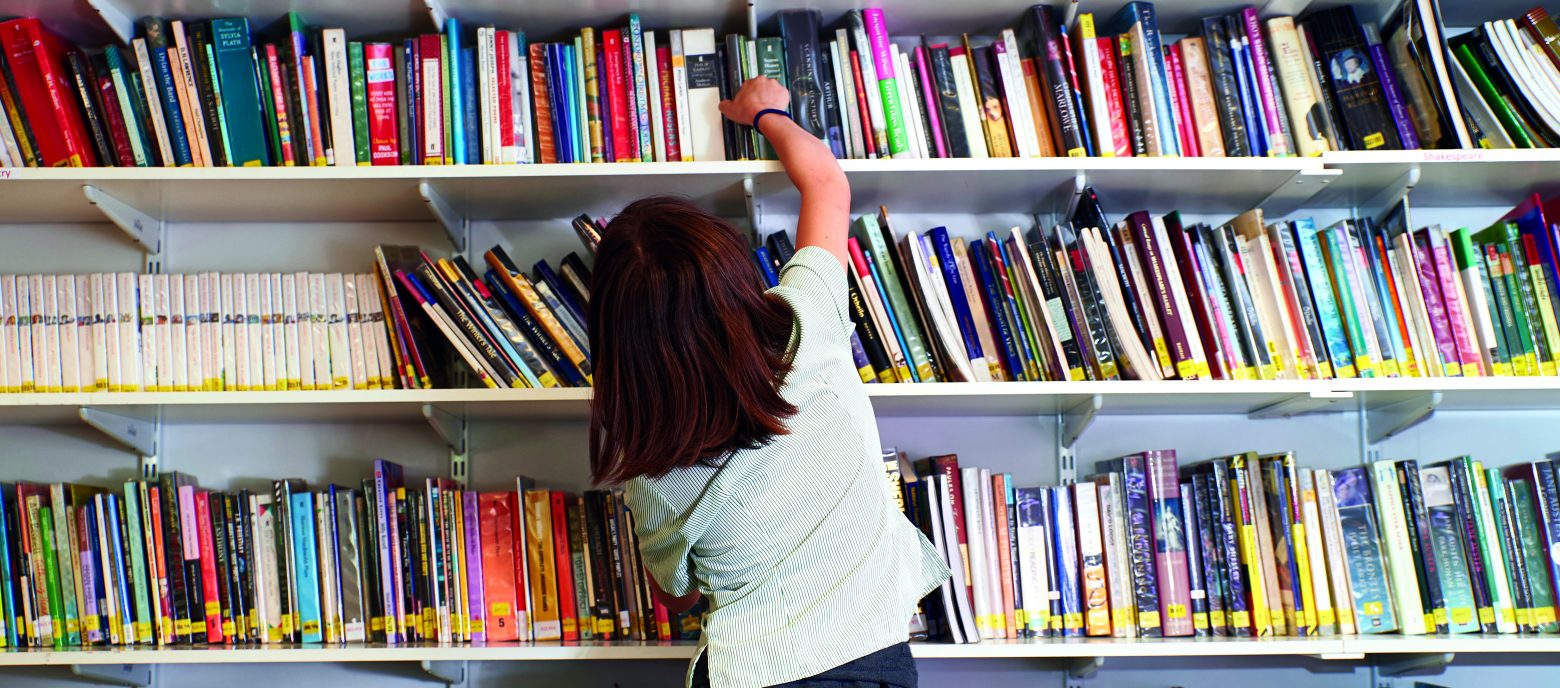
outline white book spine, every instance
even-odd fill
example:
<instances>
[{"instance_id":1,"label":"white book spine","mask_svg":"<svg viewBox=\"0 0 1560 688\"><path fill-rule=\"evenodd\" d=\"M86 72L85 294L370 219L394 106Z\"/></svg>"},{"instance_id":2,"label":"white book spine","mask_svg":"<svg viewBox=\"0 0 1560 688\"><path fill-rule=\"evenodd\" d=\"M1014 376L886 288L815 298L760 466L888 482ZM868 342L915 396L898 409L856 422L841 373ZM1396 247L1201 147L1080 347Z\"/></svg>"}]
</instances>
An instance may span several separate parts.
<instances>
[{"instance_id":1,"label":"white book spine","mask_svg":"<svg viewBox=\"0 0 1560 688\"><path fill-rule=\"evenodd\" d=\"M864 143L861 135L859 103L855 96L856 92L852 73L846 61L849 55L848 47L849 43L848 34L843 27L836 31L835 40L829 42L831 62L842 119L842 124L846 130L844 139L848 158L855 159L864 158Z\"/></svg>"},{"instance_id":2,"label":"white book spine","mask_svg":"<svg viewBox=\"0 0 1560 688\"><path fill-rule=\"evenodd\" d=\"M367 359L364 344L360 304L357 282L354 275L342 275L342 292L347 333L348 351L350 358L353 389L368 389Z\"/></svg>"},{"instance_id":3,"label":"white book spine","mask_svg":"<svg viewBox=\"0 0 1560 688\"><path fill-rule=\"evenodd\" d=\"M72 275L58 275L55 282L57 305L59 312L58 324L60 349L62 392L78 392L84 389L83 384L80 337L81 331L78 321L78 306L76 288L76 277ZM86 386L90 388L90 381L88 377Z\"/></svg>"},{"instance_id":4,"label":"white book spine","mask_svg":"<svg viewBox=\"0 0 1560 688\"><path fill-rule=\"evenodd\" d=\"M1320 634L1331 634L1336 632L1337 616L1328 579L1326 560L1326 547L1323 536L1318 491L1314 481L1314 472L1310 469L1299 469L1298 474L1301 489L1303 528L1308 551L1310 574L1314 593L1317 621Z\"/></svg>"},{"instance_id":5,"label":"white book spine","mask_svg":"<svg viewBox=\"0 0 1560 688\"><path fill-rule=\"evenodd\" d=\"M923 477L914 487L922 496L925 511L922 512L928 537L939 557L946 565L954 559L948 554L941 513L943 509L941 499L943 475L935 473ZM954 585L958 585L957 591L961 594L964 588L957 574L942 582L939 587L942 615L947 625L945 629L954 643L970 642L964 636L962 627L958 622L958 612L954 598L955 590ZM956 568L949 565L950 574Z\"/></svg>"},{"instance_id":6,"label":"white book spine","mask_svg":"<svg viewBox=\"0 0 1560 688\"><path fill-rule=\"evenodd\" d=\"M493 98L493 90L490 85L494 71L492 46L489 41L494 29L487 27L478 27L476 31L477 42L475 53L477 88L478 119L481 123L479 127L479 137L481 148L482 162L489 164L496 162L495 152L498 147L494 140L501 134L493 125L495 107L496 103Z\"/></svg>"},{"instance_id":7,"label":"white book spine","mask_svg":"<svg viewBox=\"0 0 1560 688\"><path fill-rule=\"evenodd\" d=\"M508 47L511 94L511 113L515 144L514 151L515 158L507 162L535 163L531 123L530 71L528 64L529 55L520 46L522 34L512 31L508 33Z\"/></svg>"},{"instance_id":8,"label":"white book spine","mask_svg":"<svg viewBox=\"0 0 1560 688\"><path fill-rule=\"evenodd\" d=\"M869 40L864 23L857 23L852 19L852 28L858 62L862 73L864 95L868 105L867 114L878 157L890 157L887 136L887 125L883 98L876 69L875 52Z\"/></svg>"},{"instance_id":9,"label":"white book spine","mask_svg":"<svg viewBox=\"0 0 1560 688\"><path fill-rule=\"evenodd\" d=\"M252 311L248 305L251 291L248 287L248 275L236 274L232 276L233 296L234 356L234 378L237 390L248 391L253 390L253 381L250 364L251 359L249 318Z\"/></svg>"},{"instance_id":10,"label":"white book spine","mask_svg":"<svg viewBox=\"0 0 1560 688\"><path fill-rule=\"evenodd\" d=\"M334 524L330 516L329 494L317 493L312 495L314 502L315 529L318 534L318 543L316 548L320 583L320 604L322 628L326 642L339 642L337 631L340 620L335 557L337 551L334 539Z\"/></svg>"},{"instance_id":11,"label":"white book spine","mask_svg":"<svg viewBox=\"0 0 1560 688\"><path fill-rule=\"evenodd\" d=\"M973 589L973 604L980 638L994 638L991 622L992 609L990 603L989 580L986 573L986 549L983 534L986 528L979 487L981 483L979 468L961 468L961 483L967 540L970 562L970 582Z\"/></svg>"},{"instance_id":12,"label":"white book spine","mask_svg":"<svg viewBox=\"0 0 1560 688\"><path fill-rule=\"evenodd\" d=\"M944 292L940 287L942 278L940 271L932 266L933 257L926 254L922 249L922 236L912 235L907 238L912 264L919 277L919 282L928 305L930 318L944 349L952 359L959 381L971 381L975 379L960 336L955 329L954 320Z\"/></svg>"},{"instance_id":13,"label":"white book spine","mask_svg":"<svg viewBox=\"0 0 1560 688\"><path fill-rule=\"evenodd\" d=\"M155 355L156 391L174 391L173 362L173 341L171 321L169 276L165 274L152 275L152 304L154 316L154 329L156 340Z\"/></svg>"},{"instance_id":14,"label":"white book spine","mask_svg":"<svg viewBox=\"0 0 1560 688\"><path fill-rule=\"evenodd\" d=\"M695 159L692 149L692 126L690 116L689 88L686 57L682 30L671 30L669 34L671 53L671 65L673 73L673 85L675 92L676 122L678 127L678 139L680 143L682 160L690 161Z\"/></svg>"},{"instance_id":15,"label":"white book spine","mask_svg":"<svg viewBox=\"0 0 1560 688\"><path fill-rule=\"evenodd\" d=\"M1135 603L1129 577L1131 564L1125 549L1125 523L1122 519L1122 510L1118 501L1120 492L1112 482L1112 476L1104 476L1096 483L1101 516L1101 530L1107 577L1107 588L1111 619L1112 637L1132 637L1136 633L1133 609ZM1025 592L1025 604L1029 604L1028 592Z\"/></svg>"},{"instance_id":16,"label":"white book spine","mask_svg":"<svg viewBox=\"0 0 1560 688\"><path fill-rule=\"evenodd\" d=\"M1352 586L1349 577L1344 541L1336 504L1331 473L1317 468L1313 473L1320 515L1334 609L1338 617L1340 634L1352 634L1358 631L1353 612Z\"/></svg>"},{"instance_id":17,"label":"white book spine","mask_svg":"<svg viewBox=\"0 0 1560 688\"><path fill-rule=\"evenodd\" d=\"M1081 595L1083 602L1085 632L1089 635L1109 635L1109 616L1108 587L1104 575L1104 553L1100 519L1100 507L1096 483L1084 481L1073 484L1076 535L1080 568ZM1107 632L1100 634L1098 626L1103 621Z\"/></svg>"},{"instance_id":18,"label":"white book spine","mask_svg":"<svg viewBox=\"0 0 1560 688\"><path fill-rule=\"evenodd\" d=\"M158 83L154 75L149 51L144 38L135 38L132 42L143 87L143 93L162 165L168 167L177 165L172 153L172 148L160 98L156 96L156 89L151 86Z\"/></svg>"},{"instance_id":19,"label":"white book spine","mask_svg":"<svg viewBox=\"0 0 1560 688\"><path fill-rule=\"evenodd\" d=\"M112 313L109 306L113 285L108 276L102 273L92 273L87 278L87 287L89 314L91 319L89 323L92 363L92 386L95 391L107 391L112 389L110 378L110 361L116 359L117 349L117 337L108 336L114 331L110 319Z\"/></svg>"},{"instance_id":20,"label":"white book spine","mask_svg":"<svg viewBox=\"0 0 1560 688\"><path fill-rule=\"evenodd\" d=\"M998 39L1002 52L994 52L996 59L997 76L1001 80L1003 93L1007 95L1011 125L1018 157L1037 157L1039 152L1032 110L1028 105L1027 90L1024 84L1022 70L1018 62L1017 42L1012 29L1004 29Z\"/></svg>"},{"instance_id":21,"label":"white book spine","mask_svg":"<svg viewBox=\"0 0 1560 688\"><path fill-rule=\"evenodd\" d=\"M994 502L991 470L983 468L979 470L980 477L977 487L985 527L982 533L986 553L984 571L987 581L988 601L991 611L991 624L994 637L1004 637L1006 623L1000 571L1001 553L998 547L997 528L1005 528L1005 517L999 520Z\"/></svg>"},{"instance_id":22,"label":"white book spine","mask_svg":"<svg viewBox=\"0 0 1560 688\"><path fill-rule=\"evenodd\" d=\"M300 388L304 390L317 390L313 344L313 314L310 290L310 275L304 271L291 275L296 293L296 304L295 308L297 328L296 336L298 353L299 373L298 379Z\"/></svg>"},{"instance_id":23,"label":"white book spine","mask_svg":"<svg viewBox=\"0 0 1560 688\"><path fill-rule=\"evenodd\" d=\"M356 276L360 301L365 342L365 355L371 389L386 389L393 388L393 370L389 349L381 298L375 274L363 273Z\"/></svg>"},{"instance_id":24,"label":"white book spine","mask_svg":"<svg viewBox=\"0 0 1560 688\"><path fill-rule=\"evenodd\" d=\"M256 608L261 618L258 625L264 644L280 642L278 620L280 616L279 581L276 557L276 548L274 514L272 510L273 498L269 495L252 495L252 505L253 541L256 545L257 559L254 569L254 586L256 594ZM279 632L272 633L273 628Z\"/></svg>"},{"instance_id":25,"label":"white book spine","mask_svg":"<svg viewBox=\"0 0 1560 688\"><path fill-rule=\"evenodd\" d=\"M23 167L23 157L8 118L0 117L0 167Z\"/></svg>"},{"instance_id":26,"label":"white book spine","mask_svg":"<svg viewBox=\"0 0 1560 688\"><path fill-rule=\"evenodd\" d=\"M716 64L714 31L710 29L689 29L682 32L687 70L689 115L691 134L682 147L686 159L701 161L720 161L726 158L721 117L717 107L721 98L719 84L722 77Z\"/></svg>"},{"instance_id":27,"label":"white book spine","mask_svg":"<svg viewBox=\"0 0 1560 688\"><path fill-rule=\"evenodd\" d=\"M657 39L656 32L646 31L643 36L647 88L649 92L648 100L654 157L655 161L668 161L665 142L664 115L659 66L656 56Z\"/></svg>"},{"instance_id":28,"label":"white book spine","mask_svg":"<svg viewBox=\"0 0 1560 688\"><path fill-rule=\"evenodd\" d=\"M144 320L151 315L149 289L151 282L149 278L144 280L134 273L125 272L116 274L118 307L120 311L118 321L120 332L120 359L121 391L137 391L151 388L151 367L146 364L156 359L145 354L152 329Z\"/></svg>"},{"instance_id":29,"label":"white book spine","mask_svg":"<svg viewBox=\"0 0 1560 688\"><path fill-rule=\"evenodd\" d=\"M166 286L167 292L167 346L164 354L168 359L172 391L189 391L189 370L187 354L188 335L184 322L184 283L182 275L166 275L165 285L159 284L159 290Z\"/></svg>"},{"instance_id":30,"label":"white book spine","mask_svg":"<svg viewBox=\"0 0 1560 688\"><path fill-rule=\"evenodd\" d=\"M951 54L950 60L954 76L955 89L960 107L968 147L972 158L985 158L989 156L979 112L979 101L975 94L974 87L970 77L968 58L961 50L958 54ZM867 60L862 60L864 70Z\"/></svg>"},{"instance_id":31,"label":"white book spine","mask_svg":"<svg viewBox=\"0 0 1560 688\"><path fill-rule=\"evenodd\" d=\"M1374 481L1375 508L1381 523L1382 548L1386 557L1389 581L1403 635L1424 635L1427 631L1408 533L1406 516L1404 512L1395 466L1392 461L1379 461L1371 464Z\"/></svg>"},{"instance_id":32,"label":"white book spine","mask_svg":"<svg viewBox=\"0 0 1560 688\"><path fill-rule=\"evenodd\" d=\"M483 39L482 46L487 56L487 67L482 70L482 85L488 98L488 107L485 114L488 129L491 133L491 142L488 146L484 162L488 164L513 164L511 149L503 144L503 130L509 123L501 120L501 99L509 97L508 93L500 92L501 80L496 68L499 62L498 45L498 29L488 28Z\"/></svg>"},{"instance_id":33,"label":"white book spine","mask_svg":"<svg viewBox=\"0 0 1560 688\"><path fill-rule=\"evenodd\" d=\"M192 273L183 275L184 320L186 337L186 359L188 388L192 391L200 391L204 384L204 333L201 327L202 312L200 279L198 274Z\"/></svg>"},{"instance_id":34,"label":"white book spine","mask_svg":"<svg viewBox=\"0 0 1560 688\"><path fill-rule=\"evenodd\" d=\"M261 274L248 272L245 276L246 299L245 304L247 337L249 390L256 391L268 389L265 382L266 363L262 320L265 312L265 302L263 295L268 291L261 288Z\"/></svg>"},{"instance_id":35,"label":"white book spine","mask_svg":"<svg viewBox=\"0 0 1560 688\"><path fill-rule=\"evenodd\" d=\"M1518 628L1515 616L1515 599L1504 563L1506 559L1506 548L1502 538L1497 536L1488 539L1490 550L1488 560L1495 563L1491 567L1495 584L1490 590L1498 633L1516 633ZM1497 526L1499 520L1495 518L1486 477L1476 461L1472 471L1479 519L1484 523L1484 532L1498 533Z\"/></svg>"},{"instance_id":36,"label":"white book spine","mask_svg":"<svg viewBox=\"0 0 1560 688\"><path fill-rule=\"evenodd\" d=\"M262 285L269 284L269 300L266 305L270 320L267 330L271 342L267 350L267 362L275 372L268 375L267 382L271 384L271 389L286 390L286 365L284 307L281 273L263 273Z\"/></svg>"},{"instance_id":37,"label":"white book spine","mask_svg":"<svg viewBox=\"0 0 1560 688\"><path fill-rule=\"evenodd\" d=\"M220 281L217 273L207 272L201 274L200 284L201 292L201 326L203 347L202 352L204 381L203 388L209 391L222 391L222 353L221 321Z\"/></svg>"},{"instance_id":38,"label":"white book spine","mask_svg":"<svg viewBox=\"0 0 1560 688\"><path fill-rule=\"evenodd\" d=\"M32 298L32 324L35 389L41 392L60 392L56 301L52 286L52 276L34 275L29 277L29 288Z\"/></svg>"},{"instance_id":39,"label":"white book spine","mask_svg":"<svg viewBox=\"0 0 1560 688\"><path fill-rule=\"evenodd\" d=\"M340 167L356 166L348 52L345 31L341 29L323 29L321 37L326 83L327 108L331 129L330 149L326 152L331 157L331 164Z\"/></svg>"},{"instance_id":40,"label":"white book spine","mask_svg":"<svg viewBox=\"0 0 1560 688\"><path fill-rule=\"evenodd\" d=\"M227 273L218 276L220 300L220 337L222 354L221 361L221 388L225 390L240 390L237 376L239 356L239 334L237 302L242 296L242 290L235 287L235 276L240 281L243 277Z\"/></svg>"},{"instance_id":41,"label":"white book spine","mask_svg":"<svg viewBox=\"0 0 1560 688\"><path fill-rule=\"evenodd\" d=\"M302 374L301 369L299 311L297 293L296 275L292 273L280 274L282 294L281 312L282 320L285 380L284 388L288 390L302 390Z\"/></svg>"},{"instance_id":42,"label":"white book spine","mask_svg":"<svg viewBox=\"0 0 1560 688\"><path fill-rule=\"evenodd\" d=\"M927 147L924 132L924 122L921 118L919 107L913 91L916 87L914 73L911 69L907 56L899 50L897 45L891 44L891 59L895 61L897 73L896 85L902 105L901 110L906 126L906 133L910 140L906 151L912 155L903 157L932 158Z\"/></svg>"},{"instance_id":43,"label":"white book spine","mask_svg":"<svg viewBox=\"0 0 1560 688\"><path fill-rule=\"evenodd\" d=\"M353 387L352 360L346 316L343 278L340 273L332 273L325 276L328 338L332 389L349 389Z\"/></svg>"},{"instance_id":44,"label":"white book spine","mask_svg":"<svg viewBox=\"0 0 1560 688\"><path fill-rule=\"evenodd\" d=\"M1109 107L1109 102L1103 76L1099 46L1096 39L1081 40L1082 53L1079 57L1084 63L1084 71L1080 76L1087 92L1088 125L1094 129L1095 149L1101 157L1115 157L1115 145ZM1049 132L1040 132L1037 127L1037 136L1049 136Z\"/></svg>"},{"instance_id":45,"label":"white book spine","mask_svg":"<svg viewBox=\"0 0 1560 688\"><path fill-rule=\"evenodd\" d=\"M1038 516L1029 519L1028 514L1039 509L1038 501L1026 501L1023 491L1018 493L1017 507L1018 511L1019 577L1017 584L1022 597L1025 622L1020 629L1022 637L1040 632L1049 616L1048 589L1046 578L1046 551L1038 539L1043 538L1044 527Z\"/></svg>"},{"instance_id":46,"label":"white book spine","mask_svg":"<svg viewBox=\"0 0 1560 688\"><path fill-rule=\"evenodd\" d=\"M34 329L32 315L33 311L30 278L26 276L17 276L15 291L17 302L17 332L19 368L21 375L21 391L26 392L40 391L37 382L37 372L36 360L33 354Z\"/></svg>"},{"instance_id":47,"label":"white book spine","mask_svg":"<svg viewBox=\"0 0 1560 688\"><path fill-rule=\"evenodd\" d=\"M309 277L309 283L311 322L310 335L314 365L315 390L327 390L333 388L333 381L330 354L326 281L326 276L322 273L311 273Z\"/></svg>"},{"instance_id":48,"label":"white book spine","mask_svg":"<svg viewBox=\"0 0 1560 688\"><path fill-rule=\"evenodd\" d=\"M10 274L0 275L0 392L9 393L21 393L19 373L19 344L16 321L15 276Z\"/></svg>"}]
</instances>

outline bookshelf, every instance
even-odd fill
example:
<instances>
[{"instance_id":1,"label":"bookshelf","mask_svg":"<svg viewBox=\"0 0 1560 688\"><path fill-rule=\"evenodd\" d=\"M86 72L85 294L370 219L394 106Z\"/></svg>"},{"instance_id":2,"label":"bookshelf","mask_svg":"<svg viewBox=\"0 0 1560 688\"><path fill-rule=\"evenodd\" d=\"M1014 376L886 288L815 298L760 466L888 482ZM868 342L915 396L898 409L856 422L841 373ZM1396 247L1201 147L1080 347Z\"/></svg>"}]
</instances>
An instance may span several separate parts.
<instances>
[{"instance_id":1,"label":"bookshelf","mask_svg":"<svg viewBox=\"0 0 1560 688\"><path fill-rule=\"evenodd\" d=\"M392 239L475 256L499 238L515 246L515 256L552 255L576 242L565 221L580 211L606 215L635 197L670 190L766 232L787 226L797 200L775 162L702 162L499 167L183 169L0 169L0 272L136 269L143 255L154 251L167 269L363 269L371 245ZM1021 484L1055 484L1067 456L1085 473L1093 461L1148 447L1175 447L1189 460L1240 449L1295 449L1304 465L1338 469L1373 455L1433 460L1467 452L1496 465L1543 455L1560 408L1560 380L1528 378L1300 382L1010 383L875 386L871 393L885 440L918 456L956 451L973 463L1014 472ZM127 474L138 452L218 485L292 474L312 481L358 477L363 456L402 458L419 477L447 472L452 452L468 460L474 484L496 487L519 471L568 487L582 487L588 390L466 390L0 395L0 478L58 479ZM961 222L963 235L1028 223L1028 215L1061 213L1077 187L1095 185L1111 211L1176 209L1217 220L1258 205L1271 216L1339 217L1410 194L1418 222L1490 221L1528 192L1560 192L1560 150L1329 153L1318 159L1094 159L845 161L858 213L884 204L906 231ZM1363 637L1243 640L1085 640L915 645L925 685L1061 683L1106 688L1174 685L1409 686L1399 673L1446 671L1441 684L1487 675L1503 680L1544 680L1560 649L1558 637ZM540 645L115 649L0 652L0 664L32 685L69 685L63 666L85 677L137 685L242 679L259 666L282 680L315 680L330 664L343 685L427 685L427 680L501 681L518 665L557 665L539 676L576 685L664 685L676 682L694 646L674 643ZM786 6L818 6L829 22L858 0L674 1L330 0L307 7L311 23L343 26L354 36L431 30L442 16L523 26L543 37L635 9L654 27L705 25L736 32ZM260 27L299 5L291 0L19 0L4 11L39 16L73 40L98 44L131 33L131 19L152 14L196 18L245 14ZM955 29L981 33L1011 24L1030 0L965 3L911 0L888 4L895 35ZM1220 0L1160 0L1160 21L1172 35L1233 6ZM1521 14L1532 2L1444 3L1448 27ZM155 453L133 442L105 442L83 419L83 410L156 435ZM136 244L106 224L127 218L151 221ZM411 665L425 675L354 670L364 665ZM1271 0L1266 12L1299 13L1306 0ZM1392 1L1367 0L1361 17L1380 15ZM1103 17L1122 3L1081 6Z\"/></svg>"}]
</instances>

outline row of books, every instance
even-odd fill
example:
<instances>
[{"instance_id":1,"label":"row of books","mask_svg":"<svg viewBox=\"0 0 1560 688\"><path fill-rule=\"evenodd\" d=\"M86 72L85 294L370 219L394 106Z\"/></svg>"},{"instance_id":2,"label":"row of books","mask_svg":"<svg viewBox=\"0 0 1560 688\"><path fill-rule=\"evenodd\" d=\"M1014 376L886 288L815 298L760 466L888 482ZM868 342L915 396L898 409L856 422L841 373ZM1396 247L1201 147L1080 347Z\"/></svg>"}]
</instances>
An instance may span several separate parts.
<instances>
[{"instance_id":1,"label":"row of books","mask_svg":"<svg viewBox=\"0 0 1560 688\"><path fill-rule=\"evenodd\" d=\"M863 382L1024 380L1319 379L1366 377L1553 376L1560 351L1560 237L1553 222L1560 200L1532 196L1488 228L1449 230L1437 225L1413 229L1406 199L1376 218L1354 218L1320 229L1309 219L1266 223L1260 209L1248 211L1219 226L1184 223L1178 212L1156 217L1140 210L1115 223L1106 220L1098 195L1087 189L1068 223L1022 231L1017 227L967 242L940 226L923 233L898 233L884 210L858 218L850 230L850 300L854 325L853 352ZM785 236L776 234L754 253L769 283L790 248Z\"/></svg>"},{"instance_id":2,"label":"row of books","mask_svg":"<svg viewBox=\"0 0 1560 688\"><path fill-rule=\"evenodd\" d=\"M590 272L575 254L565 258L557 273L541 260L530 277L515 268L501 247L488 252L489 269L481 279L463 258L434 260L413 246L378 246L375 273L251 273L0 275L0 392L242 391L425 388L450 385L449 367L459 355L481 381L495 387L586 386L590 370L583 322Z\"/></svg>"},{"instance_id":3,"label":"row of books","mask_svg":"<svg viewBox=\"0 0 1560 688\"><path fill-rule=\"evenodd\" d=\"M700 611L674 615L654 600L638 558L632 516L618 493L604 490L573 494L536 488L528 479L518 478L514 490L478 493L442 478L409 485L399 464L380 460L359 487L321 486L310 492L302 480L278 480L265 492L207 490L186 474L172 473L107 488L78 484L17 484L0 487L0 640L12 647L83 647L204 643L483 642L600 639L677 640L698 637Z\"/></svg>"},{"instance_id":4,"label":"row of books","mask_svg":"<svg viewBox=\"0 0 1560 688\"><path fill-rule=\"evenodd\" d=\"M715 105L754 76L772 77L791 87L796 121L828 143L838 157L1256 156L1315 155L1331 150L1548 146L1560 141L1560 32L1542 8L1447 40L1435 1L1399 4L1380 33L1344 5L1291 16L1259 17L1256 8L1204 19L1194 33L1173 43L1162 38L1152 2L1130 2L1097 29L1092 14L1082 12L1068 28L1047 4L1030 7L1018 26L978 41L892 40L882 8L849 11L831 30L815 9L777 12L775 36L716 35L709 27L647 32L637 14L611 30L586 27L562 42L528 42L524 32L447 20L443 30L394 42L349 40L343 29L310 26L295 12L255 34L244 17L191 21L143 18L128 51L114 44L88 55L30 17L0 23L0 165L200 166L486 164L762 159L774 156L755 131L723 121Z\"/></svg>"},{"instance_id":5,"label":"row of books","mask_svg":"<svg viewBox=\"0 0 1560 688\"><path fill-rule=\"evenodd\" d=\"M1521 463L1497 471L1467 456L1422 466L1414 460L1384 461L1332 471L1299 467L1292 453L1259 456L1254 451L1180 466L1174 450L1154 450L1103 461L1092 479L1058 487L1016 488L1010 475L960 465L957 456L945 455L910 463L890 451L883 462L892 482L902 483L905 511L945 557L954 576L921 603L931 636L959 642L1021 637L1247 637L1397 633L1531 633L1560 631L1556 607L1560 566L1548 554L1560 541L1560 494L1552 462Z\"/></svg>"}]
</instances>

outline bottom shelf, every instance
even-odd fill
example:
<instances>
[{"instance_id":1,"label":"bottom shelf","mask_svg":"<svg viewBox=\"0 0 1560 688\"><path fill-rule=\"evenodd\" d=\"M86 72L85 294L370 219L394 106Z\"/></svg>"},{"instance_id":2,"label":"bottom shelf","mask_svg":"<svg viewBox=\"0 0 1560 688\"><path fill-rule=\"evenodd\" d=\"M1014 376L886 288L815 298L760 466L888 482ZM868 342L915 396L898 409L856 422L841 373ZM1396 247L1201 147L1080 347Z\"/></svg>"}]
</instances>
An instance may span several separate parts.
<instances>
[{"instance_id":1,"label":"bottom shelf","mask_svg":"<svg viewBox=\"0 0 1560 688\"><path fill-rule=\"evenodd\" d=\"M510 643L449 645L427 644L397 645L369 644L331 645L205 646L50 649L17 649L0 652L0 666L139 665L166 664L404 662L481 661L690 660L697 650L696 642L585 642L581 643ZM1215 639L1161 638L1131 639L1089 638L1021 640L989 640L974 644L912 643L913 655L923 659L1078 659L1152 657L1211 657L1304 656L1324 660L1362 660L1371 655L1448 654L1560 653L1560 636L1339 636L1308 638Z\"/></svg>"}]
</instances>

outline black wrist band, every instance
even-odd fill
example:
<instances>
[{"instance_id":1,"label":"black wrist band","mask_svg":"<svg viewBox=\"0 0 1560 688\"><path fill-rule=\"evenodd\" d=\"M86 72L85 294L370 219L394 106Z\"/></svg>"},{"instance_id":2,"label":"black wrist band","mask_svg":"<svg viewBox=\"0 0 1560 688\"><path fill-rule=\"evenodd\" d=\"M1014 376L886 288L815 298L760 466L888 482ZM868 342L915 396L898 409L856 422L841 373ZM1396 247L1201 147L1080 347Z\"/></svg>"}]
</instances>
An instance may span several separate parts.
<instances>
[{"instance_id":1,"label":"black wrist band","mask_svg":"<svg viewBox=\"0 0 1560 688\"><path fill-rule=\"evenodd\" d=\"M767 115L773 114L781 116L787 119L792 119L791 114L784 110L772 108L762 110L754 116L751 127L759 130L759 124L763 117ZM763 133L760 128L760 133Z\"/></svg>"}]
</instances>

